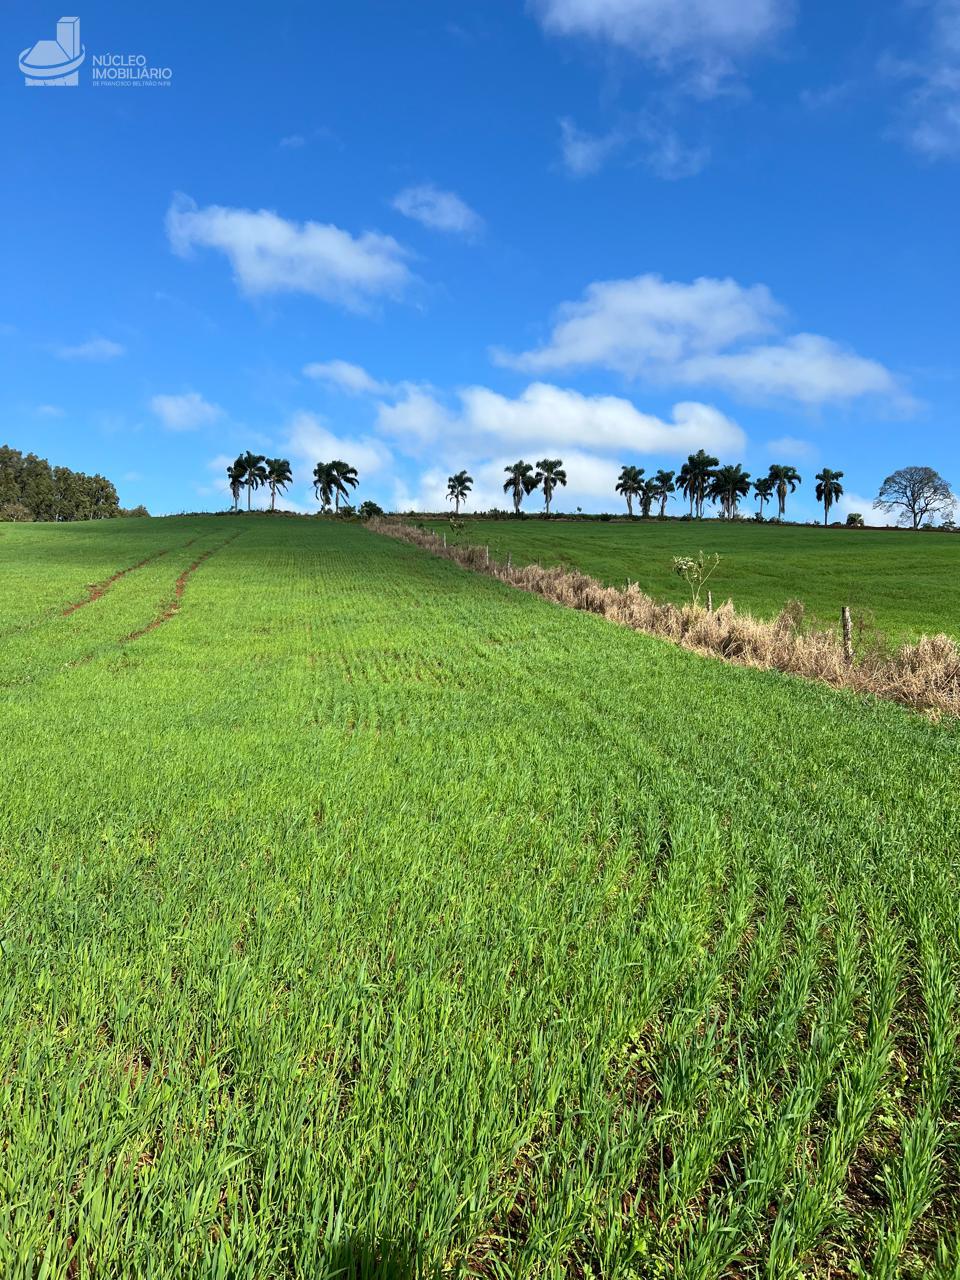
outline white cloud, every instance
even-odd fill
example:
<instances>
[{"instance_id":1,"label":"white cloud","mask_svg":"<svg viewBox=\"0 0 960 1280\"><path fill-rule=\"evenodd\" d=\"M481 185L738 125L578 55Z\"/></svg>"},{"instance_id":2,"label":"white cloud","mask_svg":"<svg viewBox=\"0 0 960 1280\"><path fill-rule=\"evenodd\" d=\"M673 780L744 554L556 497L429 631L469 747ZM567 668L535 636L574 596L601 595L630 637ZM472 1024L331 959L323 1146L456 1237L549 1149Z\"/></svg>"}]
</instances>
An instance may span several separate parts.
<instances>
[{"instance_id":1,"label":"white cloud","mask_svg":"<svg viewBox=\"0 0 960 1280\"><path fill-rule=\"evenodd\" d=\"M483 220L454 192L446 191L428 183L405 188L393 198L392 207L405 216L414 220L431 229L472 237L478 235L483 227Z\"/></svg>"},{"instance_id":2,"label":"white cloud","mask_svg":"<svg viewBox=\"0 0 960 1280\"><path fill-rule=\"evenodd\" d=\"M249 295L289 292L305 293L356 310L363 310L375 298L401 296L414 279L406 263L407 252L393 237L370 231L356 236L331 224L288 221L272 211L210 206L200 208L187 197L177 197L168 211L165 224L172 251L186 257L196 247L212 248L227 255L239 287Z\"/></svg>"},{"instance_id":3,"label":"white cloud","mask_svg":"<svg viewBox=\"0 0 960 1280\"><path fill-rule=\"evenodd\" d=\"M64 411L61 407L50 404L41 404L37 406L35 411L38 416L50 418L59 418L64 416Z\"/></svg>"},{"instance_id":4,"label":"white cloud","mask_svg":"<svg viewBox=\"0 0 960 1280\"><path fill-rule=\"evenodd\" d=\"M343 360L336 359L325 362L315 362L307 364L302 371L305 376L324 382L348 394L355 395L377 395L388 394L391 390L390 385L374 378L362 367Z\"/></svg>"},{"instance_id":5,"label":"white cloud","mask_svg":"<svg viewBox=\"0 0 960 1280\"><path fill-rule=\"evenodd\" d=\"M768 43L791 21L793 6L791 0L530 0L531 6L548 32L569 37L585 37L619 46L669 69L683 63L699 64L701 92L714 92L735 61Z\"/></svg>"},{"instance_id":6,"label":"white cloud","mask_svg":"<svg viewBox=\"0 0 960 1280\"><path fill-rule=\"evenodd\" d=\"M306 144L306 140L304 136L300 134L292 134L280 138L280 147L287 149L296 149L301 148Z\"/></svg>"},{"instance_id":7,"label":"white cloud","mask_svg":"<svg viewBox=\"0 0 960 1280\"><path fill-rule=\"evenodd\" d=\"M309 477L317 462L342 458L358 469L362 483L365 477L383 472L392 465L392 453L383 441L370 436L355 436L339 435L331 432L321 418L307 411L298 411L292 418L287 427L283 454L299 464L298 479L309 483Z\"/></svg>"},{"instance_id":8,"label":"white cloud","mask_svg":"<svg viewBox=\"0 0 960 1280\"><path fill-rule=\"evenodd\" d=\"M588 447L599 452L685 454L700 447L731 451L742 450L746 438L738 425L713 407L693 402L674 405L671 422L640 411L630 400L614 396L590 395L544 383L533 383L515 399L477 385L459 391L459 410L451 411L428 390L409 386L397 403L379 405L377 429L396 439L405 452L428 450L432 453L469 447L474 455L504 448L539 453Z\"/></svg>"},{"instance_id":9,"label":"white cloud","mask_svg":"<svg viewBox=\"0 0 960 1280\"><path fill-rule=\"evenodd\" d=\"M73 360L106 361L121 357L125 352L125 348L120 344L108 339L100 337L95 337L86 342L73 346L62 346L58 348L56 354L63 359Z\"/></svg>"},{"instance_id":10,"label":"white cloud","mask_svg":"<svg viewBox=\"0 0 960 1280\"><path fill-rule=\"evenodd\" d=\"M832 510L832 518L845 521L849 514L858 513L863 516L866 525L884 527L896 521L894 517L882 511L874 505L874 500L857 494L847 490L837 501Z\"/></svg>"},{"instance_id":11,"label":"white cloud","mask_svg":"<svg viewBox=\"0 0 960 1280\"><path fill-rule=\"evenodd\" d=\"M666 281L654 274L593 284L588 287L582 300L561 305L549 340L538 348L515 356L496 349L492 354L495 362L533 374L595 366L672 385L720 386L751 399L784 397L809 404L848 400L865 395L885 395L907 404L894 376L881 364L859 356L824 337L802 333L762 343L759 338L773 338L783 326L784 311L764 285L745 287L730 279L699 278L690 284Z\"/></svg>"},{"instance_id":12,"label":"white cloud","mask_svg":"<svg viewBox=\"0 0 960 1280\"><path fill-rule=\"evenodd\" d=\"M198 392L192 391L183 394L175 395L157 395L151 398L150 405L152 411L168 429L176 431L190 430L216 421L223 416L223 410L217 405L207 401Z\"/></svg>"}]
</instances>

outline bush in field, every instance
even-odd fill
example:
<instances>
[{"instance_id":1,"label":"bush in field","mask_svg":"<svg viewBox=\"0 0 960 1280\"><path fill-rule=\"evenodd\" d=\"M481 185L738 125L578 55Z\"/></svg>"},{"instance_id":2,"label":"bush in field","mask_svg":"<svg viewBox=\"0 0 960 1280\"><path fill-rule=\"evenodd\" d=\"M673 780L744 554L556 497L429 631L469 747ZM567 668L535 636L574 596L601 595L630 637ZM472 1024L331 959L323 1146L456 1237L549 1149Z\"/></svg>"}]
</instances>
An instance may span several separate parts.
<instances>
[{"instance_id":1,"label":"bush in field","mask_svg":"<svg viewBox=\"0 0 960 1280\"><path fill-rule=\"evenodd\" d=\"M686 582L691 591L691 602L695 607L699 605L700 595L707 581L713 576L720 564L720 557L717 553L710 559L706 559L702 549L696 558L683 556L672 558L673 571Z\"/></svg>"},{"instance_id":2,"label":"bush in field","mask_svg":"<svg viewBox=\"0 0 960 1280\"><path fill-rule=\"evenodd\" d=\"M11 501L0 506L0 521L11 522L32 522L34 518L33 514L27 506L17 501Z\"/></svg>"},{"instance_id":3,"label":"bush in field","mask_svg":"<svg viewBox=\"0 0 960 1280\"><path fill-rule=\"evenodd\" d=\"M358 517L363 520L368 520L375 517L381 517L384 513L382 508L374 501L367 499L360 504L357 510Z\"/></svg>"}]
</instances>

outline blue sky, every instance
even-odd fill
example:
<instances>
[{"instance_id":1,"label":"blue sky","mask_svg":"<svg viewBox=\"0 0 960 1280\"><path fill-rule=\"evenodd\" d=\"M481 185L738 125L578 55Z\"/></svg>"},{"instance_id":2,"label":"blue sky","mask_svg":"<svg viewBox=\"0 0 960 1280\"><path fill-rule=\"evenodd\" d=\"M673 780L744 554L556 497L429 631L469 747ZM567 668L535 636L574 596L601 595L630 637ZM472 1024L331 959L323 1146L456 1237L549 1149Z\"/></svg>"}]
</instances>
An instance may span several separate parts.
<instances>
[{"instance_id":1,"label":"blue sky","mask_svg":"<svg viewBox=\"0 0 960 1280\"><path fill-rule=\"evenodd\" d=\"M788 511L796 518L816 516L812 475L824 465L845 471L846 509L866 510L883 477L900 464L933 465L960 488L957 314L960 151L960 0L485 0L253 6L84 4L78 12L86 55L77 87L28 88L17 65L20 51L54 35L61 10L16 0L3 6L3 270L0 274L1 441L116 480L123 501L163 512L224 507L223 465L244 447L292 459L291 507L313 511L312 463L341 455L360 469L359 494L391 507L442 508L447 474L464 466L476 477L474 507L499 502L503 466L519 457L562 456L571 479L559 506L614 509L613 482L622 463L673 468L700 445L758 475L773 461L794 463L806 479ZM131 56L170 73L166 85L93 84L94 58Z\"/></svg>"}]
</instances>

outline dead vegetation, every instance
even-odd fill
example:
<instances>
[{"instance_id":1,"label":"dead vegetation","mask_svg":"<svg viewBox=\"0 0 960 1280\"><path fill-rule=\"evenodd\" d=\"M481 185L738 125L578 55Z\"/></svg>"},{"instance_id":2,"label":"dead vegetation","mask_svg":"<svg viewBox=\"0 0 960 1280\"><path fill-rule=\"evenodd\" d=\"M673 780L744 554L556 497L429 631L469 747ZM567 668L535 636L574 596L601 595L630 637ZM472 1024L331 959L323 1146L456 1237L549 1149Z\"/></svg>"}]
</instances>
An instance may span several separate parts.
<instances>
[{"instance_id":1,"label":"dead vegetation","mask_svg":"<svg viewBox=\"0 0 960 1280\"><path fill-rule=\"evenodd\" d=\"M532 565L515 566L492 559L484 546L448 544L431 531L395 521L374 519L367 526L378 533L404 541L566 607L593 613L635 630L674 642L697 653L715 656L742 665L774 670L895 701L917 710L960 714L960 644L945 634L921 637L917 642L890 650L877 643L858 646L851 663L845 658L840 633L807 624L802 603L790 602L772 622L736 612L730 601L711 612L703 607L656 601L632 583L623 589L605 585L581 571Z\"/></svg>"}]
</instances>

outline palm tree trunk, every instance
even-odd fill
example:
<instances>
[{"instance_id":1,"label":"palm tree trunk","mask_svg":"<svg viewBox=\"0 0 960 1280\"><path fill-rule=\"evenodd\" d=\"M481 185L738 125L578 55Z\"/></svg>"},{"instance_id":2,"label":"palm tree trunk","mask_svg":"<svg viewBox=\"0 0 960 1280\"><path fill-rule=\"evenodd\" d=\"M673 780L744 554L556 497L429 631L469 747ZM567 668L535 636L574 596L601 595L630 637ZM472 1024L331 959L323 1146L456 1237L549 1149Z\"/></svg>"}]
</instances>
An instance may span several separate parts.
<instances>
[{"instance_id":1,"label":"palm tree trunk","mask_svg":"<svg viewBox=\"0 0 960 1280\"><path fill-rule=\"evenodd\" d=\"M271 490L271 512L275 512L275 506L276 486L272 481L270 486Z\"/></svg>"},{"instance_id":2,"label":"palm tree trunk","mask_svg":"<svg viewBox=\"0 0 960 1280\"><path fill-rule=\"evenodd\" d=\"M251 509L251 502L252 486L249 482L247 486L248 492L248 513Z\"/></svg>"}]
</instances>

